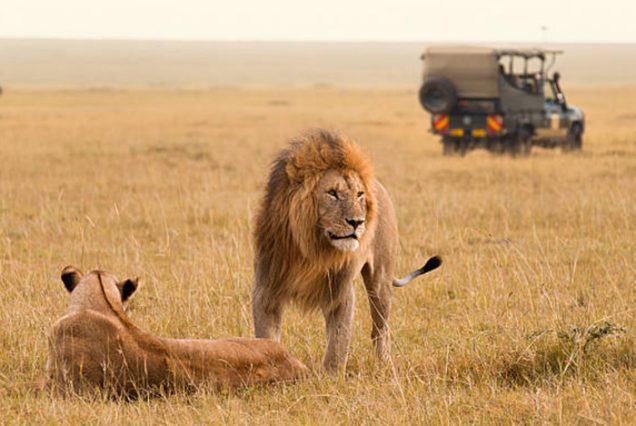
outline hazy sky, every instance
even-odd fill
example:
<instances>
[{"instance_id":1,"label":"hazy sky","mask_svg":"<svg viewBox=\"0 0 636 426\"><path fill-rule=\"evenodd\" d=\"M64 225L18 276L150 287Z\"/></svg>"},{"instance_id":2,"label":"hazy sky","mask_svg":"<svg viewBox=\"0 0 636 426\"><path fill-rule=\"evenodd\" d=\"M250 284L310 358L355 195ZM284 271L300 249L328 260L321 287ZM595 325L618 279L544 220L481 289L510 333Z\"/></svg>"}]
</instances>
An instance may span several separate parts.
<instances>
[{"instance_id":1,"label":"hazy sky","mask_svg":"<svg viewBox=\"0 0 636 426\"><path fill-rule=\"evenodd\" d=\"M534 0L526 1L504 0L378 0L326 0L309 2L298 0L181 0L177 1L159 0L0 0L0 37L23 38L106 38L159 39L250 40L439 41L543 41L545 36L550 42L636 42L636 0Z\"/></svg>"}]
</instances>

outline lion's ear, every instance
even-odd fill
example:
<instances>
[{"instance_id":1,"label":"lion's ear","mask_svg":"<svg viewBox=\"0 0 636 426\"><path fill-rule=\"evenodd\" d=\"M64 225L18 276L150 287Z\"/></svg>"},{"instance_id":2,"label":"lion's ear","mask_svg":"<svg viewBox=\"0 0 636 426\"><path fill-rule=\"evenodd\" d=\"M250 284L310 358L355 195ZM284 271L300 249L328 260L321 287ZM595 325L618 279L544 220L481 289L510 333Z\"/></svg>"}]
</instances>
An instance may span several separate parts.
<instances>
[{"instance_id":1,"label":"lion's ear","mask_svg":"<svg viewBox=\"0 0 636 426\"><path fill-rule=\"evenodd\" d=\"M72 292L79 282L83 274L80 270L74 267L69 265L63 269L61 274L61 278L68 292Z\"/></svg>"},{"instance_id":2,"label":"lion's ear","mask_svg":"<svg viewBox=\"0 0 636 426\"><path fill-rule=\"evenodd\" d=\"M140 280L139 277L132 279L128 279L123 282L119 285L121 293L122 302L126 302L138 288Z\"/></svg>"}]
</instances>

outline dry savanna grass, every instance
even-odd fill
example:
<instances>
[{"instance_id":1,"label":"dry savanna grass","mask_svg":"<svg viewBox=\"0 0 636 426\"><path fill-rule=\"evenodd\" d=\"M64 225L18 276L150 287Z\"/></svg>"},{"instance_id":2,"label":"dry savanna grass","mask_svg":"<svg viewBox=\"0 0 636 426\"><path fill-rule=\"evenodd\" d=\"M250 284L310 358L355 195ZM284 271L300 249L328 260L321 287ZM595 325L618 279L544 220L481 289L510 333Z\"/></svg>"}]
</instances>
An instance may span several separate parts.
<instances>
[{"instance_id":1,"label":"dry savanna grass","mask_svg":"<svg viewBox=\"0 0 636 426\"><path fill-rule=\"evenodd\" d=\"M168 90L7 91L0 99L0 301L0 395L3 422L31 424L123 423L146 424L191 423L256 424L323 423L346 424L497 423L630 423L636 416L636 86L570 87L569 100L587 110L589 127L582 154L536 149L530 158L514 159L476 151L463 158L442 158L440 145L427 131L427 115L418 107L413 89L350 90L331 88ZM123 276L141 276L144 282L129 313L140 326L166 336L211 338L229 335L252 335L250 292L252 274L251 221L272 157L290 136L313 126L329 126L348 132L362 144L374 161L376 173L392 194L401 230L400 273L405 273L438 252L446 259L442 268L395 292L392 315L393 363L379 366L371 350L369 312L361 282L356 281L357 300L354 338L346 377L327 377L318 372L300 383L217 394L209 391L130 402L78 398L58 399L34 392L30 384L45 374L46 336L53 322L64 313L67 297L58 273L69 263L86 269L101 268ZM319 315L305 317L292 309L285 315L283 343L295 355L316 369L324 350L324 324Z\"/></svg>"}]
</instances>

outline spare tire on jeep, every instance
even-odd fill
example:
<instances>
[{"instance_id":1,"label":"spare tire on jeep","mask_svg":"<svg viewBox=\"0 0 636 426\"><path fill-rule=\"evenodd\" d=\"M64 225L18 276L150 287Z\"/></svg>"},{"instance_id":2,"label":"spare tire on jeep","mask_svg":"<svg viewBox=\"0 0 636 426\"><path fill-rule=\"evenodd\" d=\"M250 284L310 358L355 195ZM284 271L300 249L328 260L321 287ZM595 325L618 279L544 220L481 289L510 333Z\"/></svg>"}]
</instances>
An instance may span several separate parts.
<instances>
[{"instance_id":1,"label":"spare tire on jeep","mask_svg":"<svg viewBox=\"0 0 636 426\"><path fill-rule=\"evenodd\" d=\"M436 76L431 76L424 83L419 92L419 99L422 106L429 112L434 114L447 113L453 108L457 100L457 94L456 89L452 82L447 78Z\"/></svg>"}]
</instances>

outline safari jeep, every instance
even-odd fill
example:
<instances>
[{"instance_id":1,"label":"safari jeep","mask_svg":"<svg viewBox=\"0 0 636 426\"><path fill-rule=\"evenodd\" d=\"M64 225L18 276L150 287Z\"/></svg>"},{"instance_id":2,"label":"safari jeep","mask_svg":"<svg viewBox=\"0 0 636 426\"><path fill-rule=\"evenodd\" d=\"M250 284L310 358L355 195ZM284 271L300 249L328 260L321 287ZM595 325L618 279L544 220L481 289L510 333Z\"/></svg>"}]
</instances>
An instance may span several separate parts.
<instances>
[{"instance_id":1,"label":"safari jeep","mask_svg":"<svg viewBox=\"0 0 636 426\"><path fill-rule=\"evenodd\" d=\"M442 136L444 155L463 154L474 148L482 147L494 152L505 152L515 155L528 155L533 145L545 147L560 147L564 150L581 150L585 124L584 114L580 109L568 104L559 83L560 77L558 72L548 75L560 51L536 49L498 49L479 47L438 47L429 47L422 57L424 63L423 84L419 92L420 103L431 115L431 132ZM550 59L546 67L546 58Z\"/></svg>"}]
</instances>

